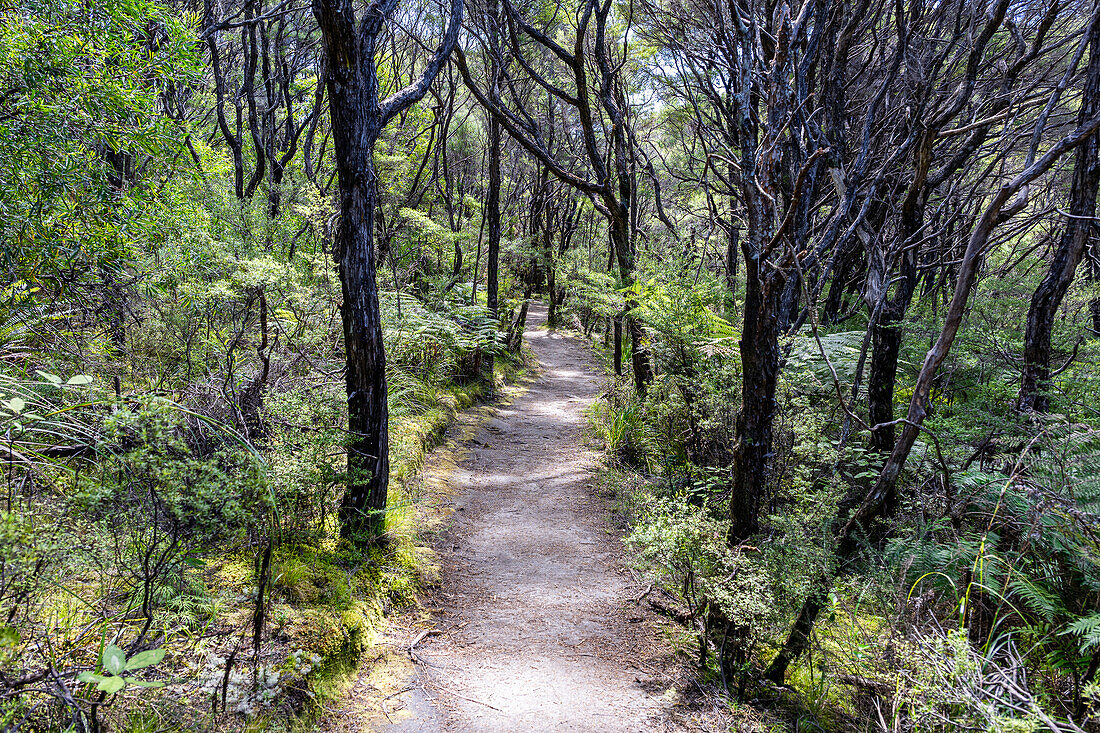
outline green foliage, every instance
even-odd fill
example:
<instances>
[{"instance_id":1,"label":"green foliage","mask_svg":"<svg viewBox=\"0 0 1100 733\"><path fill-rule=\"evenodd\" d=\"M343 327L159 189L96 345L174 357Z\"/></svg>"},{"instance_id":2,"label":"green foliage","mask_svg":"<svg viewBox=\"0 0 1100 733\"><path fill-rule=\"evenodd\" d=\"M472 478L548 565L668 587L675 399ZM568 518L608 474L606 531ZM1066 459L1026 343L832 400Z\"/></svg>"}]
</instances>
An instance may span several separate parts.
<instances>
[{"instance_id":1,"label":"green foliage","mask_svg":"<svg viewBox=\"0 0 1100 733\"><path fill-rule=\"evenodd\" d=\"M1100 611L1087 616L1083 616L1066 625L1066 630L1061 633L1075 636L1081 653L1091 653L1100 647Z\"/></svg>"},{"instance_id":2,"label":"green foliage","mask_svg":"<svg viewBox=\"0 0 1100 733\"><path fill-rule=\"evenodd\" d=\"M816 339L811 327L805 327L793 336L787 360L787 366L790 370L801 373L817 382L821 391L835 391L835 381L839 383L842 389L847 391L854 380L864 337L864 331L847 331L819 334Z\"/></svg>"},{"instance_id":3,"label":"green foliage","mask_svg":"<svg viewBox=\"0 0 1100 733\"><path fill-rule=\"evenodd\" d=\"M1095 597L1100 590L1100 542L1094 530L1100 520L1092 501L1093 467L1099 455L1095 432L1055 423L1033 440L1011 477L971 469L953 478L960 493L962 522L956 527L944 521L925 528L920 539L898 539L892 546L916 593L933 587L960 605L962 621L970 625L972 635L993 645L993 629L1006 628L1031 645L1033 658L1042 659L1049 689L1055 689L1058 674L1080 680L1099 641ZM1080 688L1072 690L1072 697L1080 699Z\"/></svg>"},{"instance_id":4,"label":"green foliage","mask_svg":"<svg viewBox=\"0 0 1100 733\"><path fill-rule=\"evenodd\" d=\"M654 438L644 406L635 399L631 390L622 382L616 382L608 391L607 399L597 402L589 412L590 423L604 443L605 449L628 466L646 466L653 456Z\"/></svg>"},{"instance_id":5,"label":"green foliage","mask_svg":"<svg viewBox=\"0 0 1100 733\"><path fill-rule=\"evenodd\" d=\"M575 277L570 279L570 285L573 296L583 307L596 317L608 318L619 315L625 308L625 301L621 292L616 285L616 279L607 273L594 271L586 269L578 273Z\"/></svg>"},{"instance_id":6,"label":"green foliage","mask_svg":"<svg viewBox=\"0 0 1100 733\"><path fill-rule=\"evenodd\" d=\"M383 296L383 315L387 325L385 340L392 377L391 398L399 410L405 403L414 408L428 406L423 398L400 372L407 371L424 383L437 383L453 377L460 371L460 365L467 356L475 352L491 355L504 354L504 345L497 332L497 323L485 306L468 304L456 298L442 297L430 305L412 296L388 293Z\"/></svg>"},{"instance_id":7,"label":"green foliage","mask_svg":"<svg viewBox=\"0 0 1100 733\"><path fill-rule=\"evenodd\" d=\"M187 83L197 75L196 42L187 22L151 0L103 1L88 5L41 0L28 0L0 8L0 202L0 265L8 275L5 281L28 293L43 287L64 268L79 268L84 277L117 271L126 265L150 203L139 189L122 194L108 183L112 172L104 154L108 152L130 156L159 156L172 147L175 132L155 113L158 95L170 84Z\"/></svg>"},{"instance_id":8,"label":"green foliage","mask_svg":"<svg viewBox=\"0 0 1100 733\"><path fill-rule=\"evenodd\" d=\"M77 678L80 682L95 686L96 690L111 695L122 692L128 687L143 687L150 688L163 687L165 683L161 681L144 681L135 677L123 676L123 672L128 672L149 667L160 663L166 654L164 649L145 650L127 659L123 650L113 644L105 647L100 658L99 673L88 671L81 672Z\"/></svg>"},{"instance_id":9,"label":"green foliage","mask_svg":"<svg viewBox=\"0 0 1100 733\"><path fill-rule=\"evenodd\" d=\"M693 617L701 619L706 616L711 605L733 624L752 628L769 615L769 608L775 603L771 593L773 587L762 572L760 566L747 557L754 549L731 548L726 540L727 526L723 520L715 518L713 510L674 499L662 499L654 502L645 512L642 519L628 538L628 542L637 548L640 556L670 581L670 587L678 589Z\"/></svg>"},{"instance_id":10,"label":"green foliage","mask_svg":"<svg viewBox=\"0 0 1100 733\"><path fill-rule=\"evenodd\" d=\"M270 500L264 467L248 453L212 443L204 447L206 455L198 458L184 439L182 415L170 405L155 400L133 409L128 407L119 410L103 421L103 438L109 446L133 446L113 453L101 463L100 471L83 473L78 479L76 495L81 507L94 516L109 522L120 520L118 514L139 515L141 523L150 531L169 528L174 532L186 532L193 541L226 537L266 517Z\"/></svg>"}]
</instances>

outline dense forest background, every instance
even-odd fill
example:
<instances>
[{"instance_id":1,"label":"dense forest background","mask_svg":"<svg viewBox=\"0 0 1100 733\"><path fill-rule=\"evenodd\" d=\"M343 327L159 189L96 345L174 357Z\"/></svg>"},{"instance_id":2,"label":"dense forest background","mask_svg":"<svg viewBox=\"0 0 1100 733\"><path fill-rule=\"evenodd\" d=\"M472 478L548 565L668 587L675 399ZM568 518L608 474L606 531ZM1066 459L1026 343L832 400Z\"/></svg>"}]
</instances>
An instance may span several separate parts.
<instances>
[{"instance_id":1,"label":"dense forest background","mask_svg":"<svg viewBox=\"0 0 1100 733\"><path fill-rule=\"evenodd\" d=\"M0 5L0 453L0 730L147 731L292 726L366 645L386 608L411 604L430 561L418 547L413 475L454 411L490 395L524 366L521 340L529 299L546 300L552 326L577 329L606 350L610 386L590 417L610 456L600 482L617 494L639 562L654 575L699 664L698 683L760 713L772 730L1096 730L1100 701L1100 423L1100 3L1075 0L695 0L457 1L247 0L9 0Z\"/></svg>"}]
</instances>

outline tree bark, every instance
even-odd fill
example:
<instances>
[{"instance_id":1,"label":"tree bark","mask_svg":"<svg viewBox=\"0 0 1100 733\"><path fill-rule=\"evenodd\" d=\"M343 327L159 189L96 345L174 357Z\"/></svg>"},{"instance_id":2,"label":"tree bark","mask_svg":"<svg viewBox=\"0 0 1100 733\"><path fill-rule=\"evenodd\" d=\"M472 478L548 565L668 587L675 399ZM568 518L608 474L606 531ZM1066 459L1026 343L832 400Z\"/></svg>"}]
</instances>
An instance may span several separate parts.
<instances>
[{"instance_id":1,"label":"tree bark","mask_svg":"<svg viewBox=\"0 0 1100 733\"><path fill-rule=\"evenodd\" d=\"M1073 176L1070 193L1069 212L1063 232L1053 253L1049 268L1031 299L1025 329L1022 382L1016 407L1022 412L1047 412L1049 408L1050 368L1052 332L1056 315L1084 255L1094 226L1100 171L1097 136L1093 135L1076 150ZM1100 22L1093 22L1089 31L1089 57L1082 100L1078 116L1078 124L1082 124L1100 111Z\"/></svg>"},{"instance_id":2,"label":"tree bark","mask_svg":"<svg viewBox=\"0 0 1100 733\"><path fill-rule=\"evenodd\" d=\"M500 200L502 129L500 122L494 115L487 113L488 137L488 187L486 192L485 227L487 232L486 297L487 307L494 319L494 330L499 326L499 257L501 234ZM489 0L487 7L489 15L488 22L491 46L495 48L499 43L499 12L497 0ZM499 83L500 70L496 60L497 54L492 52L490 62L490 83L494 94ZM491 352L483 362L490 382L493 378L494 358Z\"/></svg>"},{"instance_id":3,"label":"tree bark","mask_svg":"<svg viewBox=\"0 0 1100 733\"><path fill-rule=\"evenodd\" d=\"M553 218L549 209L545 218L542 236L542 248L544 264L546 271L546 283L548 298L548 317L547 324L549 328L555 328L560 325L559 320L557 296L557 288L555 266L556 260L554 248L552 244L553 228Z\"/></svg>"},{"instance_id":4,"label":"tree bark","mask_svg":"<svg viewBox=\"0 0 1100 733\"><path fill-rule=\"evenodd\" d=\"M872 350L868 380L868 398L871 426L883 426L871 431L870 449L887 454L894 446L893 405L898 363L902 342L902 323L914 293L917 273L915 253L911 251L904 255L900 278L894 295L886 300L872 326Z\"/></svg>"},{"instance_id":5,"label":"tree bark","mask_svg":"<svg viewBox=\"0 0 1100 733\"><path fill-rule=\"evenodd\" d=\"M779 346L780 322L777 316L785 283L779 271L762 272L759 258L753 256L752 246L747 240L743 247L745 255L745 300L742 333L739 345L742 362L742 405L737 421L738 446L734 453L732 471L734 483L731 495L729 541L731 545L740 544L759 531L759 515L770 469L772 438L780 360Z\"/></svg>"},{"instance_id":6,"label":"tree bark","mask_svg":"<svg viewBox=\"0 0 1100 733\"><path fill-rule=\"evenodd\" d=\"M1090 257L1089 278L1089 282L1095 286L1100 284L1100 251L1094 251ZM1092 329L1095 334L1100 334L1100 297L1096 297L1090 303L1090 310L1092 318ZM1094 250L1098 249L1094 246Z\"/></svg>"},{"instance_id":7,"label":"tree bark","mask_svg":"<svg viewBox=\"0 0 1100 733\"><path fill-rule=\"evenodd\" d=\"M729 301L732 305L736 296L737 280L737 264L740 256L739 251L740 230L732 224L732 212L731 219L730 228L728 233L725 272ZM731 211L734 205L731 202Z\"/></svg>"},{"instance_id":8,"label":"tree bark","mask_svg":"<svg viewBox=\"0 0 1100 733\"><path fill-rule=\"evenodd\" d=\"M618 376L622 376L622 320L621 316L615 316L612 318L613 324L613 363L614 373Z\"/></svg>"},{"instance_id":9,"label":"tree bark","mask_svg":"<svg viewBox=\"0 0 1100 733\"><path fill-rule=\"evenodd\" d=\"M463 10L463 0L452 0L447 31L441 44L416 81L380 103L378 98L379 84L375 59L376 43L399 0L373 0L357 24L353 0L313 0L313 11L322 32L327 56L327 86L339 190L340 220L333 251L342 289L341 313L345 344L348 430L346 490L339 511L341 537L357 542L371 542L384 534L389 472L387 388L382 324L379 306L374 245L374 223L377 206L377 178L373 163L373 149L387 123L422 98L456 43Z\"/></svg>"},{"instance_id":10,"label":"tree bark","mask_svg":"<svg viewBox=\"0 0 1100 733\"><path fill-rule=\"evenodd\" d=\"M389 471L388 438L388 408L382 328L377 289L373 233L376 198L376 177L370 154L377 136L342 143L334 113L334 142L338 160L359 159L358 174L340 175L341 221L337 236L338 269L342 290L341 312L345 342L346 368L345 376L348 410L347 487L340 509L341 534L345 537L379 537L384 533ZM329 83L334 109L341 92ZM365 154L354 149L365 144L370 146Z\"/></svg>"},{"instance_id":11,"label":"tree bark","mask_svg":"<svg viewBox=\"0 0 1100 733\"><path fill-rule=\"evenodd\" d=\"M625 315L626 327L630 337L632 370L636 391L639 396L644 396L648 385L652 380L653 373L648 350L644 342L644 333L638 320L630 315ZM613 217L610 222L610 233L613 251L617 261L620 278L624 286L628 287L634 283L634 255L625 206L621 217ZM628 313L638 307L639 303L633 296L627 294L625 306Z\"/></svg>"}]
</instances>

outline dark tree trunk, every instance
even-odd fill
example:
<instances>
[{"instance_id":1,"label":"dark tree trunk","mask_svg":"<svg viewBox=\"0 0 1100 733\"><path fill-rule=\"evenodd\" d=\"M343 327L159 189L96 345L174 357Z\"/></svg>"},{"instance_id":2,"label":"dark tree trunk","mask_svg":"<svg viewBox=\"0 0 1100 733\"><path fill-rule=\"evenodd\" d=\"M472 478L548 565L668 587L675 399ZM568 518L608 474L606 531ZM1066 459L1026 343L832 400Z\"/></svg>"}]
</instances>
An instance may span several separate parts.
<instances>
[{"instance_id":1,"label":"dark tree trunk","mask_svg":"<svg viewBox=\"0 0 1100 733\"><path fill-rule=\"evenodd\" d=\"M459 231L454 231L455 236L453 244L454 250L452 273L452 281L456 282L459 280L463 264L463 254L459 238L458 237Z\"/></svg>"},{"instance_id":2,"label":"dark tree trunk","mask_svg":"<svg viewBox=\"0 0 1100 733\"><path fill-rule=\"evenodd\" d=\"M1089 282L1095 286L1100 284L1100 251L1095 251L1090 258ZM1092 300L1090 304L1090 308L1092 319L1092 329L1095 334L1100 334L1100 296Z\"/></svg>"},{"instance_id":3,"label":"dark tree trunk","mask_svg":"<svg viewBox=\"0 0 1100 733\"><path fill-rule=\"evenodd\" d=\"M874 303L871 307L872 352L868 382L869 414L872 426L883 425L871 433L871 449L887 455L893 448L895 437L894 425L884 425L893 422L893 403L898 361L902 342L902 323L915 291L917 278L917 255L912 241L919 236L924 216L923 203L928 172L932 162L932 151L935 138L933 131L927 130L915 156L913 178L908 187L901 207L897 239L900 255L899 279L893 297L889 296L890 271L886 267L881 274L882 288L886 288L881 305ZM886 499L888 513L892 513L895 496L892 489Z\"/></svg>"},{"instance_id":4,"label":"dark tree trunk","mask_svg":"<svg viewBox=\"0 0 1100 733\"><path fill-rule=\"evenodd\" d=\"M627 316L627 324L630 335L632 369L636 391L639 396L644 397L648 386L653 376L653 371L649 353L644 341L645 337L641 324L636 318ZM637 303L628 302L628 307L632 308L637 306Z\"/></svg>"},{"instance_id":5,"label":"dark tree trunk","mask_svg":"<svg viewBox=\"0 0 1100 733\"><path fill-rule=\"evenodd\" d=\"M759 515L770 469L773 427L780 360L778 341L780 333L779 306L786 281L778 270L765 272L748 241L744 246L746 283L743 328L740 343L743 374L741 410L737 422L738 447L734 454L733 473L734 484L731 495L729 540L731 544L740 544L759 531Z\"/></svg>"},{"instance_id":6,"label":"dark tree trunk","mask_svg":"<svg viewBox=\"0 0 1100 733\"><path fill-rule=\"evenodd\" d=\"M894 425L886 425L894 420L893 407L898 361L902 344L902 323L914 293L916 282L916 253L910 252L904 258L901 276L894 296L886 300L872 328L872 350L868 380L868 397L871 426L882 425L884 426L872 431L870 445L872 449L881 453L887 453L893 448L895 437Z\"/></svg>"},{"instance_id":7,"label":"dark tree trunk","mask_svg":"<svg viewBox=\"0 0 1100 733\"><path fill-rule=\"evenodd\" d=\"M499 326L499 257L501 234L500 202L502 126L493 114L487 114L488 136L488 184L484 217L487 236L486 293L486 304L494 320L494 337ZM490 44L495 48L499 42L499 8L496 0L489 0L487 7ZM492 88L495 93L499 75L495 52L490 59L490 72ZM482 361L489 381L493 382L494 358L491 353Z\"/></svg>"},{"instance_id":8,"label":"dark tree trunk","mask_svg":"<svg viewBox=\"0 0 1100 733\"><path fill-rule=\"evenodd\" d=\"M382 121L376 105L377 81L373 67L373 40L365 58L360 57L354 24L333 29L325 22L327 15L317 12L329 51L328 84L333 141L339 181L340 217L333 246L342 292L341 314L345 344L346 367L345 378L348 412L347 487L339 512L341 534L346 538L378 538L384 531L389 471L387 390L381 320L377 290L374 239L377 182L372 158Z\"/></svg>"},{"instance_id":9,"label":"dark tree trunk","mask_svg":"<svg viewBox=\"0 0 1100 733\"><path fill-rule=\"evenodd\" d=\"M788 333L794 324L798 323L800 299L802 284L801 279L797 272L793 272L787 279L783 290L778 309L780 333Z\"/></svg>"},{"instance_id":10,"label":"dark tree trunk","mask_svg":"<svg viewBox=\"0 0 1100 733\"><path fill-rule=\"evenodd\" d=\"M632 315L625 316L627 330L630 336L632 369L636 391L640 396L644 396L648 385L652 380L653 373L648 350L644 343L644 335L640 323ZM618 264L620 278L626 287L634 283L634 254L629 232L629 220L624 210L621 217L613 217L610 223L610 233L613 251ZM628 294L625 305L628 312L638 307L638 302ZM619 338L616 343L622 343Z\"/></svg>"},{"instance_id":11,"label":"dark tree trunk","mask_svg":"<svg viewBox=\"0 0 1100 733\"><path fill-rule=\"evenodd\" d=\"M739 230L732 224L732 213L731 218L730 229L728 233L725 274L726 276L726 283L730 302L733 303L736 296L737 278L737 265L739 257ZM731 202L731 210L733 205Z\"/></svg>"},{"instance_id":12,"label":"dark tree trunk","mask_svg":"<svg viewBox=\"0 0 1100 733\"><path fill-rule=\"evenodd\" d=\"M376 204L376 180L369 149L359 156L349 151L355 144L334 133L340 126L333 120L335 148L338 160L359 159L358 174L340 175L340 189L342 218L336 238L336 251L343 298L341 310L345 342L349 434L347 450L347 488L340 510L341 531L344 537L380 537L384 531L389 469L388 440L388 409L382 327L378 298L373 237L374 215ZM340 90L330 83L334 112ZM371 137L368 144L372 147L376 137Z\"/></svg>"},{"instance_id":13,"label":"dark tree trunk","mask_svg":"<svg viewBox=\"0 0 1100 733\"><path fill-rule=\"evenodd\" d=\"M494 316L499 316L499 255L501 235L500 197L501 175L501 150L502 134L499 122L490 115L489 122L489 181L486 205L487 254L486 276L487 280L487 289L486 300L488 308Z\"/></svg>"},{"instance_id":14,"label":"dark tree trunk","mask_svg":"<svg viewBox=\"0 0 1100 733\"><path fill-rule=\"evenodd\" d=\"M246 438L255 445L266 439L266 431L263 419L264 394L270 370L268 306L264 289L260 287L257 293L259 308L260 343L257 347L257 356L260 362L260 369L252 379L243 388L238 402L242 421L242 427Z\"/></svg>"},{"instance_id":15,"label":"dark tree trunk","mask_svg":"<svg viewBox=\"0 0 1100 733\"><path fill-rule=\"evenodd\" d=\"M809 647L810 635L817 618L828 602L829 578L818 579L800 610L784 644L765 672L763 677L779 685L784 683L787 670L792 662L800 657Z\"/></svg>"},{"instance_id":16,"label":"dark tree trunk","mask_svg":"<svg viewBox=\"0 0 1100 733\"><path fill-rule=\"evenodd\" d=\"M1033 294L1026 322L1023 356L1024 362L1021 387L1017 407L1022 412L1047 412L1049 405L1051 342L1055 317L1073 279L1077 268L1085 253L1094 224L1100 173L1097 136L1093 136L1076 149L1073 178L1070 192L1069 211L1064 230L1054 251L1048 271ZM1100 110L1100 22L1093 22L1089 32L1090 53L1082 99L1077 123L1081 125ZM1092 305L1094 321L1099 314L1095 301Z\"/></svg>"},{"instance_id":17,"label":"dark tree trunk","mask_svg":"<svg viewBox=\"0 0 1100 733\"><path fill-rule=\"evenodd\" d=\"M618 315L612 318L613 324L613 366L616 376L622 376L622 319Z\"/></svg>"},{"instance_id":18,"label":"dark tree trunk","mask_svg":"<svg viewBox=\"0 0 1100 733\"><path fill-rule=\"evenodd\" d=\"M374 222L377 205L377 180L373 162L374 146L385 124L422 98L456 43L463 7L462 0L452 0L448 29L442 42L417 81L381 103L378 98L379 85L375 57L376 44L398 0L384 0L370 4L357 24L353 0L314 0L313 11L324 38L332 133L339 184L340 221L335 238L334 255L342 288L341 312L345 343L348 428L346 491L339 512L341 536L359 542L377 540L384 533L389 471L388 438L388 410L383 333L379 306L374 245Z\"/></svg>"},{"instance_id":19,"label":"dark tree trunk","mask_svg":"<svg viewBox=\"0 0 1100 733\"><path fill-rule=\"evenodd\" d=\"M510 352L518 354L522 348L523 338L529 306L529 294L527 292L514 320L511 324L507 336L507 347Z\"/></svg>"},{"instance_id":20,"label":"dark tree trunk","mask_svg":"<svg viewBox=\"0 0 1100 733\"><path fill-rule=\"evenodd\" d=\"M552 217L547 214L542 235L542 247L544 264L546 271L546 282L548 298L548 315L547 326L554 329L559 325L555 263L556 259L552 241Z\"/></svg>"},{"instance_id":21,"label":"dark tree trunk","mask_svg":"<svg viewBox=\"0 0 1100 733\"><path fill-rule=\"evenodd\" d=\"M855 241L855 237L846 240L837 256L823 307L822 322L826 325L834 324L839 320L845 297L851 290L853 280L861 264L860 257L861 251Z\"/></svg>"},{"instance_id":22,"label":"dark tree trunk","mask_svg":"<svg viewBox=\"0 0 1100 733\"><path fill-rule=\"evenodd\" d=\"M870 448L881 453L890 451L894 444L895 430L893 424L885 424L893 421L893 398L896 381L896 367L901 345L901 322L903 314L898 307L883 307L878 323L872 326L872 351L868 381L868 397L870 421L871 426L881 426L871 431Z\"/></svg>"},{"instance_id":23,"label":"dark tree trunk","mask_svg":"<svg viewBox=\"0 0 1100 733\"><path fill-rule=\"evenodd\" d=\"M125 285L118 281L118 277L121 273L110 268L105 268L102 275L103 283L105 320L112 345L120 350L126 347L126 318L128 306L128 296ZM116 151L111 145L105 145L102 150L102 155L109 166L108 175L108 183L120 199L136 181L134 158L131 153L124 151Z\"/></svg>"}]
</instances>

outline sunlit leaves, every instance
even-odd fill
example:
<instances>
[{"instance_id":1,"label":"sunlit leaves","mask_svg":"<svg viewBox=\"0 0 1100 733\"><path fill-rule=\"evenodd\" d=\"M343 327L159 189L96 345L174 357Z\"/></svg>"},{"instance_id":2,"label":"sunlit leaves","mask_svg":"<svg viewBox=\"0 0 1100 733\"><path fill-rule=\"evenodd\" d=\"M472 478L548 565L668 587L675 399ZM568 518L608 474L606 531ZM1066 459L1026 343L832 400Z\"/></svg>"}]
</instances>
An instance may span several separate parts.
<instances>
[{"instance_id":1,"label":"sunlit leaves","mask_svg":"<svg viewBox=\"0 0 1100 733\"><path fill-rule=\"evenodd\" d=\"M165 683L157 681L150 682L122 676L123 672L149 667L162 661L165 655L165 648L143 651L128 660L122 648L112 644L105 647L100 657L100 673L85 671L77 676L78 681L94 685L96 690L109 694L115 694L124 690L128 686L149 687L162 687Z\"/></svg>"},{"instance_id":2,"label":"sunlit leaves","mask_svg":"<svg viewBox=\"0 0 1100 733\"><path fill-rule=\"evenodd\" d=\"M178 139L158 112L159 97L170 83L184 82L194 74L197 61L189 22L146 0L99 0L89 3L67 3L56 0L24 0L0 10L0 266L13 282L58 284L50 273L78 264L91 268L116 267L141 237L142 202L138 192L124 194L111 184L107 152L120 152L137 160L178 144Z\"/></svg>"}]
</instances>

